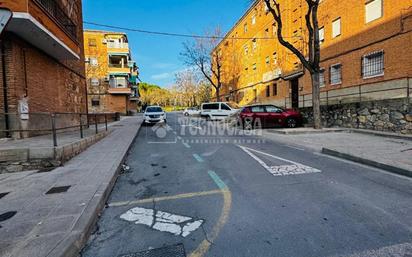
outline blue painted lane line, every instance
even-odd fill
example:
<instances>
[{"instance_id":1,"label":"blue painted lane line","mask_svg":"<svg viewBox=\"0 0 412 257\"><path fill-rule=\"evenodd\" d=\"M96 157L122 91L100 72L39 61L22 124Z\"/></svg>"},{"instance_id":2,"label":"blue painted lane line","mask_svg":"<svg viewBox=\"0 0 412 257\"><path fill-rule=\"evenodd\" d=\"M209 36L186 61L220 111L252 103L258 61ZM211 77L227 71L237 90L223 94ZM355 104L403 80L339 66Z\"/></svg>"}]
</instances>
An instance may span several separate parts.
<instances>
[{"instance_id":1,"label":"blue painted lane line","mask_svg":"<svg viewBox=\"0 0 412 257\"><path fill-rule=\"evenodd\" d=\"M214 171L208 171L209 176L213 179L216 185L222 190L227 190L228 188L227 186L221 179Z\"/></svg>"},{"instance_id":2,"label":"blue painted lane line","mask_svg":"<svg viewBox=\"0 0 412 257\"><path fill-rule=\"evenodd\" d=\"M201 157L197 154L193 154L193 156L197 161L201 163L202 162L204 162L203 158Z\"/></svg>"}]
</instances>

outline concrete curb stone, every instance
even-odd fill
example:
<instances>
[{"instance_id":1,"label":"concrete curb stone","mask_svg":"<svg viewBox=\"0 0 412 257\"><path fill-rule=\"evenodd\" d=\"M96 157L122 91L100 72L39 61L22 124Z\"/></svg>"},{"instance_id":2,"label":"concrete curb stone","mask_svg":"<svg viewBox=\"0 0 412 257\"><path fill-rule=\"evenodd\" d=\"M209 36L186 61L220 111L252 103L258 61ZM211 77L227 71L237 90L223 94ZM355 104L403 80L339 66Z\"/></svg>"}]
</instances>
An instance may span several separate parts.
<instances>
[{"instance_id":1,"label":"concrete curb stone","mask_svg":"<svg viewBox=\"0 0 412 257\"><path fill-rule=\"evenodd\" d=\"M385 164L367 159L359 157L327 148L322 148L322 153L328 155L348 160L374 167L382 169L392 173L405 176L410 177L412 178L412 171L397 167L391 165Z\"/></svg>"}]
</instances>

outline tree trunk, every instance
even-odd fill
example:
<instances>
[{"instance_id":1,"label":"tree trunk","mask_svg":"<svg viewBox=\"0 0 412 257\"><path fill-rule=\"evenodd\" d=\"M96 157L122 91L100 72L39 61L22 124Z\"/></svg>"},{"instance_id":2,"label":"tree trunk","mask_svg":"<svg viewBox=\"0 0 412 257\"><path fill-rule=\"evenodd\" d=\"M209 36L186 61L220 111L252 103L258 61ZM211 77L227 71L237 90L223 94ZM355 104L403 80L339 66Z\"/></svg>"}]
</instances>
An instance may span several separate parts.
<instances>
[{"instance_id":1,"label":"tree trunk","mask_svg":"<svg viewBox=\"0 0 412 257\"><path fill-rule=\"evenodd\" d=\"M312 80L312 98L313 112L314 128L317 129L322 129L321 113L320 108L320 76L319 72L316 72L311 74Z\"/></svg>"},{"instance_id":2,"label":"tree trunk","mask_svg":"<svg viewBox=\"0 0 412 257\"><path fill-rule=\"evenodd\" d=\"M216 90L216 101L219 102L220 102L220 87L217 87Z\"/></svg>"}]
</instances>

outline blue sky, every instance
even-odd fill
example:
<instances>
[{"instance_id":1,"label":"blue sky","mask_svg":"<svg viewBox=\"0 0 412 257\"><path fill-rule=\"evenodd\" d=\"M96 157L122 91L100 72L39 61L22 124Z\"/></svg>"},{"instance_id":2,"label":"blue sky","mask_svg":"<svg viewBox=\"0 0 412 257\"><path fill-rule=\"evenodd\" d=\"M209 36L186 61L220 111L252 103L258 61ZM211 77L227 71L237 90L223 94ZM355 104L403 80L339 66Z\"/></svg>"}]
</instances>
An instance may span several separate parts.
<instances>
[{"instance_id":1,"label":"blue sky","mask_svg":"<svg viewBox=\"0 0 412 257\"><path fill-rule=\"evenodd\" d=\"M220 26L224 32L230 29L233 25L242 15L251 1L245 0L125 0L83 0L83 13L85 21L124 27L155 31L178 33L202 34L205 30ZM133 58L140 68L141 78L144 82L154 83L166 87L174 83L174 73L185 68L179 55L182 50L182 43L189 39L144 34L133 32L127 32L131 46ZM108 29L96 27L85 24L84 28L109 30Z\"/></svg>"}]
</instances>

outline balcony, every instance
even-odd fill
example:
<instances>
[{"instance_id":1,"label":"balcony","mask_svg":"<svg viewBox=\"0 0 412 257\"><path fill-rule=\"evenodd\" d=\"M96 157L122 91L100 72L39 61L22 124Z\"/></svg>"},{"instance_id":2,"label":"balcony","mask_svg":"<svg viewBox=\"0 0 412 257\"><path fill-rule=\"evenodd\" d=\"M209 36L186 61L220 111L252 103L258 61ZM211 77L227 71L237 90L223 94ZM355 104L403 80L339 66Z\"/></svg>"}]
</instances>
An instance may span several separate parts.
<instances>
[{"instance_id":1,"label":"balcony","mask_svg":"<svg viewBox=\"0 0 412 257\"><path fill-rule=\"evenodd\" d=\"M128 52L129 48L129 44L124 42L120 42L112 41L108 40L107 45L107 49L108 47L109 51L116 50L116 49L127 50Z\"/></svg>"},{"instance_id":2,"label":"balcony","mask_svg":"<svg viewBox=\"0 0 412 257\"><path fill-rule=\"evenodd\" d=\"M115 75L127 75L130 73L130 69L128 65L128 55L109 55L109 73Z\"/></svg>"},{"instance_id":3,"label":"balcony","mask_svg":"<svg viewBox=\"0 0 412 257\"><path fill-rule=\"evenodd\" d=\"M109 88L108 91L109 94L120 95L131 95L132 93L130 88Z\"/></svg>"},{"instance_id":4,"label":"balcony","mask_svg":"<svg viewBox=\"0 0 412 257\"><path fill-rule=\"evenodd\" d=\"M109 94L125 94L129 95L133 93L132 92L131 88L128 87L129 82L127 79L127 77L121 76L111 76L109 83L110 86L108 90Z\"/></svg>"},{"instance_id":5,"label":"balcony","mask_svg":"<svg viewBox=\"0 0 412 257\"><path fill-rule=\"evenodd\" d=\"M2 3L2 7L8 8L13 11L13 17L6 29L6 31L12 32L32 45L46 53L53 58L60 60L71 60L80 59L80 47L77 38L77 28L76 24L64 11L59 4L62 1L50 0L23 0L19 1L11 0L6 0Z\"/></svg>"},{"instance_id":6,"label":"balcony","mask_svg":"<svg viewBox=\"0 0 412 257\"><path fill-rule=\"evenodd\" d=\"M78 40L77 30L77 26L76 25L70 18L62 9L59 5L57 1L53 0L34 0L34 2L36 2L40 6L59 24L66 33L76 41Z\"/></svg>"}]
</instances>

